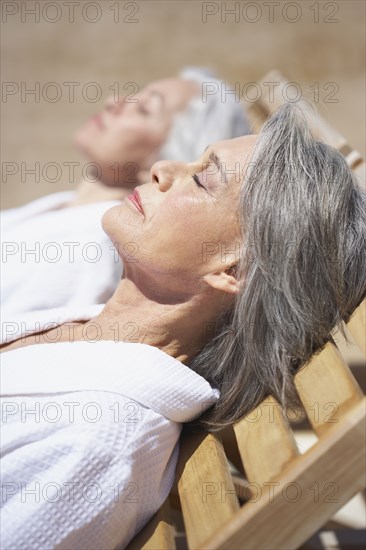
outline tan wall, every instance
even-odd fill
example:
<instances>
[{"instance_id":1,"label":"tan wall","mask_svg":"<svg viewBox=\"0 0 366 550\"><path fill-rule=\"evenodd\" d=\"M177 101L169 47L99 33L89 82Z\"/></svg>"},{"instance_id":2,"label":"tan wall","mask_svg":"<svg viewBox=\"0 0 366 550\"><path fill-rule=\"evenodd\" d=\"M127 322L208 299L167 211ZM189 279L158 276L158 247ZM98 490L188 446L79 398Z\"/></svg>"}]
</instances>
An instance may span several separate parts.
<instances>
[{"instance_id":1,"label":"tan wall","mask_svg":"<svg viewBox=\"0 0 366 550\"><path fill-rule=\"evenodd\" d=\"M84 163L72 146L71 140L74 130L87 118L101 108L112 84L118 81L121 88L127 81L134 81L140 87L150 80L176 73L184 65L206 65L216 69L220 75L233 83L239 82L241 89L247 83L259 79L270 69L277 68L291 80L297 82L307 97L314 99L312 88L317 81L320 87L319 110L332 125L347 137L352 145L363 153L365 144L365 82L364 78L365 6L363 1L347 0L332 2L297 1L299 20L291 23L285 20L295 18L295 8L285 1L274 7L274 22L270 22L269 6L262 2L240 2L239 22L229 15L224 22L224 3L212 1L209 5L220 12L207 18L206 24L202 20L203 3L199 1L156 1L118 2L111 0L97 2L101 17L96 23L87 22L97 13L91 5L83 15L81 7L89 3L81 0L75 8L75 21L70 23L68 9L61 0L57 3L62 17L59 22L51 23L46 20L56 17L57 13L51 2L39 2L44 12L40 11L40 22L36 22L31 14L21 14L22 3L30 10L36 2L2 2L10 10L19 8L19 12L13 15L3 13L2 34L2 81L30 89L38 81L41 89L49 82L58 82L62 92L61 99L53 104L45 101L41 94L38 103L30 95L22 103L20 91L2 102L2 162L13 162L20 172L2 182L2 208L15 206L47 193L72 188L64 162L76 161ZM31 168L37 161L43 169L48 162L59 162L63 176L58 183L46 182L42 176L37 184L32 175L23 183L25 168ZM102 99L96 103L87 102L81 95L82 86L96 81L102 89ZM65 82L79 82L80 86L75 89L75 101L70 103ZM110 8L120 6L120 22L113 22L114 13ZM123 22L132 12L135 4L139 11L132 17L139 22ZM334 94L335 103L326 102L327 96L336 86L339 90ZM249 22L256 14L263 13L258 22ZM319 22L315 22L317 5L319 9ZM236 2L226 2L227 8L233 7ZM49 179L55 174L49 171Z\"/></svg>"}]
</instances>

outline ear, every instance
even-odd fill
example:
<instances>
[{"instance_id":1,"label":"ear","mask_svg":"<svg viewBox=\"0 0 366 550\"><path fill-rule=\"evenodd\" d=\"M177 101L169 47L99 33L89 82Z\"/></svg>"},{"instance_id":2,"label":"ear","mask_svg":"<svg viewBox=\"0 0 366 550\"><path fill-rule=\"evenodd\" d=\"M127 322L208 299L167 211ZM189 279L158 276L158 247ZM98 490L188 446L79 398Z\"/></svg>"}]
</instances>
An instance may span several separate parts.
<instances>
[{"instance_id":1,"label":"ear","mask_svg":"<svg viewBox=\"0 0 366 550\"><path fill-rule=\"evenodd\" d=\"M235 266L231 266L225 271L216 272L207 274L203 276L204 281L213 288L230 294L237 295L240 290L240 286L239 282L236 278L235 273Z\"/></svg>"}]
</instances>

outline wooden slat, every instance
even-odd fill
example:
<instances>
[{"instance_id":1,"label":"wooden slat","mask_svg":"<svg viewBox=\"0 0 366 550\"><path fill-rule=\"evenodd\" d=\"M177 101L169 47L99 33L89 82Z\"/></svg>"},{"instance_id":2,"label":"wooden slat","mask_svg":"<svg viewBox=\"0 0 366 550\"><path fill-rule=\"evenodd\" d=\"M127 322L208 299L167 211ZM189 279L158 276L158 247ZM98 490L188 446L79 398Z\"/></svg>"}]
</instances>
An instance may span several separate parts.
<instances>
[{"instance_id":1,"label":"wooden slat","mask_svg":"<svg viewBox=\"0 0 366 550\"><path fill-rule=\"evenodd\" d=\"M269 396L250 414L234 425L239 450L244 466L247 479L260 485L278 476L286 465L292 461L299 453L296 442L288 422L285 418L278 403L273 397Z\"/></svg>"},{"instance_id":2,"label":"wooden slat","mask_svg":"<svg viewBox=\"0 0 366 550\"><path fill-rule=\"evenodd\" d=\"M253 498L253 490L251 482L249 482L246 478L240 477L234 474L233 473L232 477L237 495L239 500L243 502L244 502Z\"/></svg>"},{"instance_id":3,"label":"wooden slat","mask_svg":"<svg viewBox=\"0 0 366 550\"><path fill-rule=\"evenodd\" d=\"M221 441L215 434L182 434L180 442L180 453L176 473L183 517L186 530L188 545L190 549L197 549L203 541L216 529L224 526L229 520L240 508L235 489Z\"/></svg>"},{"instance_id":4,"label":"wooden slat","mask_svg":"<svg viewBox=\"0 0 366 550\"><path fill-rule=\"evenodd\" d=\"M176 550L176 547L174 533L174 526L172 525L170 511L169 499L167 498L159 510L144 527L133 539L126 548L126 550Z\"/></svg>"},{"instance_id":5,"label":"wooden slat","mask_svg":"<svg viewBox=\"0 0 366 550\"><path fill-rule=\"evenodd\" d=\"M260 101L253 103L245 103L245 111L249 118L251 127L251 133L259 133L265 121L269 114L266 110L263 109Z\"/></svg>"},{"instance_id":6,"label":"wooden slat","mask_svg":"<svg viewBox=\"0 0 366 550\"><path fill-rule=\"evenodd\" d=\"M361 401L363 397L362 391L336 346L330 340L322 351L314 356L308 364L301 368L295 376L295 384L307 414L309 421L317 435L320 436L333 426L338 424L346 413L355 405Z\"/></svg>"},{"instance_id":7,"label":"wooden slat","mask_svg":"<svg viewBox=\"0 0 366 550\"><path fill-rule=\"evenodd\" d=\"M254 548L264 550L272 550L276 548L296 549L303 543L356 494L366 486L364 433L365 435L366 398L363 398L338 425L333 425L314 446L294 460L284 472L278 484L262 493L261 498L245 504L224 528L217 529L199 548L203 550L238 550Z\"/></svg>"},{"instance_id":8,"label":"wooden slat","mask_svg":"<svg viewBox=\"0 0 366 550\"><path fill-rule=\"evenodd\" d=\"M366 356L366 298L358 307L353 314L348 323L347 326L354 339L360 348Z\"/></svg>"},{"instance_id":9,"label":"wooden slat","mask_svg":"<svg viewBox=\"0 0 366 550\"><path fill-rule=\"evenodd\" d=\"M289 82L279 71L273 70L266 74L258 83L261 89L260 99L254 103L246 102L245 107L250 119L251 119L253 132L258 132L267 117L272 115L278 108L284 104L288 96ZM312 133L315 138L321 140L339 150L345 157L348 164L355 172L362 187L365 187L364 165L364 161L360 153L352 148L344 137L331 126L305 102L303 108Z\"/></svg>"},{"instance_id":10,"label":"wooden slat","mask_svg":"<svg viewBox=\"0 0 366 550\"><path fill-rule=\"evenodd\" d=\"M285 103L288 96L289 82L279 71L273 70L266 74L258 83L261 88L260 104L262 110L267 112L268 116L272 115L279 107ZM307 120L313 134L317 139L321 139L339 150L348 146L346 139L323 119L309 106L305 102L304 107ZM272 85L265 84L266 82Z\"/></svg>"}]
</instances>

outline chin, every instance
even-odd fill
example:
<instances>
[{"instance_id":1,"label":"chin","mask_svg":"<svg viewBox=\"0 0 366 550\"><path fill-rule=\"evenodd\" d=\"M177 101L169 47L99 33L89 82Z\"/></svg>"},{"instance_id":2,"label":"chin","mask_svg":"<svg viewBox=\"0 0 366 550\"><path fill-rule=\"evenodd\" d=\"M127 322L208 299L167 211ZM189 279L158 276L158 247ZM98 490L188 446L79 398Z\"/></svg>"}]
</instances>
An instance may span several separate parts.
<instances>
[{"instance_id":1,"label":"chin","mask_svg":"<svg viewBox=\"0 0 366 550\"><path fill-rule=\"evenodd\" d=\"M89 124L85 124L75 132L72 140L75 147L92 162L95 161L93 151L98 150L97 143L98 145L98 135L93 128L91 128Z\"/></svg>"},{"instance_id":2,"label":"chin","mask_svg":"<svg viewBox=\"0 0 366 550\"><path fill-rule=\"evenodd\" d=\"M135 263L139 263L139 253L141 238L140 229L136 221L136 217L131 216L127 206L123 202L119 205L113 206L104 213L101 220L101 224L104 231L108 236L116 250L124 266L130 263L134 266Z\"/></svg>"},{"instance_id":3,"label":"chin","mask_svg":"<svg viewBox=\"0 0 366 550\"><path fill-rule=\"evenodd\" d=\"M101 219L101 224L104 231L109 237L113 243L117 243L121 247L126 244L135 240L138 228L138 221L123 200L121 203L110 208L104 213Z\"/></svg>"},{"instance_id":4,"label":"chin","mask_svg":"<svg viewBox=\"0 0 366 550\"><path fill-rule=\"evenodd\" d=\"M114 212L119 209L120 209L120 205L117 205L112 207L105 211L103 215L102 214L101 223L102 227L106 234L111 237L111 232L113 232L113 227L116 223L116 219L118 219L118 212Z\"/></svg>"}]
</instances>

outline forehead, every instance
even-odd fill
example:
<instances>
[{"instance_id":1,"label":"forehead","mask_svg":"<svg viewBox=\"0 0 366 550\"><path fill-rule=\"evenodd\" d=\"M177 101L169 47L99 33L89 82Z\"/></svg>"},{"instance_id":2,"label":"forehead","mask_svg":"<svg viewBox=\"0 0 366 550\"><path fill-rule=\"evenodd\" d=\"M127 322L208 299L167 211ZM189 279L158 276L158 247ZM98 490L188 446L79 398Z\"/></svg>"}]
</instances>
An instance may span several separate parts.
<instances>
[{"instance_id":1,"label":"forehead","mask_svg":"<svg viewBox=\"0 0 366 550\"><path fill-rule=\"evenodd\" d=\"M150 83L144 87L143 91L149 94L153 94L156 93L161 95L168 109L176 110L185 108L188 103L193 97L198 95L200 91L200 86L196 82L179 78L167 78L159 80Z\"/></svg>"},{"instance_id":2,"label":"forehead","mask_svg":"<svg viewBox=\"0 0 366 550\"><path fill-rule=\"evenodd\" d=\"M240 163L241 164L245 164L249 162L254 151L258 136L254 134L252 135L248 135L228 140L217 142L211 145L209 149L215 152L221 161L230 164Z\"/></svg>"}]
</instances>

